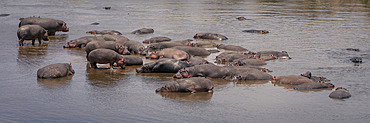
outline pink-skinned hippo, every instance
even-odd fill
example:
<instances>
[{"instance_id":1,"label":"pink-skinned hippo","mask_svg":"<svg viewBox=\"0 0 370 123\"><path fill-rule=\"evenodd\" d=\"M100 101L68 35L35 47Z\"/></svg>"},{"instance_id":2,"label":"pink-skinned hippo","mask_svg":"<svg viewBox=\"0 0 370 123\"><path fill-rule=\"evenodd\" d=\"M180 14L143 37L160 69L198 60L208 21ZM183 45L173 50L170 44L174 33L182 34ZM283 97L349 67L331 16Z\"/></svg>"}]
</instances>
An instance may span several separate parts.
<instances>
[{"instance_id":1,"label":"pink-skinned hippo","mask_svg":"<svg viewBox=\"0 0 370 123\"><path fill-rule=\"evenodd\" d=\"M263 30L257 30L251 29L253 30L242 30L242 32L252 33L256 33L265 34L269 33L269 31Z\"/></svg>"},{"instance_id":2,"label":"pink-skinned hippo","mask_svg":"<svg viewBox=\"0 0 370 123\"><path fill-rule=\"evenodd\" d=\"M153 50L161 49L170 48L177 46L189 46L191 45L191 41L193 40L189 39L188 39L186 40L175 41L167 42L151 43L148 47L148 49Z\"/></svg>"},{"instance_id":3,"label":"pink-skinned hippo","mask_svg":"<svg viewBox=\"0 0 370 123\"><path fill-rule=\"evenodd\" d=\"M164 59L160 59L154 62L150 62L145 64L141 67L136 69L136 72L139 73L176 73L177 71L186 67L190 67L190 66L187 62L178 60L177 59L173 59L163 58Z\"/></svg>"},{"instance_id":4,"label":"pink-skinned hippo","mask_svg":"<svg viewBox=\"0 0 370 123\"><path fill-rule=\"evenodd\" d=\"M20 20L19 27L23 26L24 25L39 25L47 30L48 30L48 35L51 36L55 35L55 32L59 31L68 32L69 30L69 28L67 27L65 22L63 21L50 18L31 17L30 17L26 17L28 18L21 18Z\"/></svg>"},{"instance_id":5,"label":"pink-skinned hippo","mask_svg":"<svg viewBox=\"0 0 370 123\"><path fill-rule=\"evenodd\" d=\"M151 44L152 43L167 42L171 41L173 39L171 39L167 37L160 36L158 37L153 37L149 39L144 40L142 43Z\"/></svg>"},{"instance_id":6,"label":"pink-skinned hippo","mask_svg":"<svg viewBox=\"0 0 370 123\"><path fill-rule=\"evenodd\" d=\"M114 30L104 30L100 31L96 30L93 30L85 32L88 33L95 35L97 34L104 35L122 35L122 33L118 31Z\"/></svg>"},{"instance_id":7,"label":"pink-skinned hippo","mask_svg":"<svg viewBox=\"0 0 370 123\"><path fill-rule=\"evenodd\" d=\"M121 55L129 55L130 53L127 48L127 47L124 46L119 44L120 43L117 43L113 41L92 41L88 43L85 48L86 53L86 57L88 57L89 53L94 50L96 49L100 49L100 48L113 50L120 54Z\"/></svg>"},{"instance_id":8,"label":"pink-skinned hippo","mask_svg":"<svg viewBox=\"0 0 370 123\"><path fill-rule=\"evenodd\" d=\"M331 93L330 93L329 97L332 98L339 99L343 99L350 98L351 96L350 92L345 88L341 87L339 87L334 90L336 91L334 91Z\"/></svg>"},{"instance_id":9,"label":"pink-skinned hippo","mask_svg":"<svg viewBox=\"0 0 370 123\"><path fill-rule=\"evenodd\" d=\"M220 34L212 33L198 33L196 34L195 34L193 38L196 39L200 39L215 40L225 40L229 39L225 36Z\"/></svg>"},{"instance_id":10,"label":"pink-skinned hippo","mask_svg":"<svg viewBox=\"0 0 370 123\"><path fill-rule=\"evenodd\" d=\"M207 56L211 54L211 53L204 48L198 47L182 46L174 46L176 47L172 47L172 48L184 51L188 53L189 55L194 56Z\"/></svg>"},{"instance_id":11,"label":"pink-skinned hippo","mask_svg":"<svg viewBox=\"0 0 370 123\"><path fill-rule=\"evenodd\" d=\"M113 69L114 63L118 64L115 66L118 66L122 68L123 70L125 67L125 63L124 59L121 55L114 51L109 49L96 49L92 51L91 51L88 56L88 61L90 62L91 68L97 68L97 63L101 64L105 64L109 63L110 64L110 68Z\"/></svg>"},{"instance_id":12,"label":"pink-skinned hippo","mask_svg":"<svg viewBox=\"0 0 370 123\"><path fill-rule=\"evenodd\" d=\"M40 78L45 79L58 78L63 77L74 74L75 72L72 68L72 67L71 63L57 63L55 64L51 64L39 69L38 69L37 73L37 77Z\"/></svg>"},{"instance_id":13,"label":"pink-skinned hippo","mask_svg":"<svg viewBox=\"0 0 370 123\"><path fill-rule=\"evenodd\" d=\"M160 88L156 89L156 92L189 92L193 93L200 92L213 92L213 89L214 87L211 81L205 78L199 77L195 77L193 78L181 79L174 82L172 82L168 83Z\"/></svg>"},{"instance_id":14,"label":"pink-skinned hippo","mask_svg":"<svg viewBox=\"0 0 370 123\"><path fill-rule=\"evenodd\" d=\"M184 61L184 60L188 60L190 57L190 55L186 52L185 51L172 48L167 48L162 50L157 52L158 51L154 51L150 54L146 56L146 58L155 59L165 58L169 58L176 59Z\"/></svg>"},{"instance_id":15,"label":"pink-skinned hippo","mask_svg":"<svg viewBox=\"0 0 370 123\"><path fill-rule=\"evenodd\" d=\"M220 44L216 46L218 49L222 49L227 50L234 51L247 52L249 50L245 48L240 46L232 45L228 45Z\"/></svg>"},{"instance_id":16,"label":"pink-skinned hippo","mask_svg":"<svg viewBox=\"0 0 370 123\"><path fill-rule=\"evenodd\" d=\"M315 89L330 88L334 88L334 85L331 83L303 83L305 84L301 84L293 87L293 89L298 90L308 90Z\"/></svg>"},{"instance_id":17,"label":"pink-skinned hippo","mask_svg":"<svg viewBox=\"0 0 370 123\"><path fill-rule=\"evenodd\" d=\"M154 29L150 28L143 28L136 30L130 33L138 35L144 34L147 34L154 33Z\"/></svg>"},{"instance_id":18,"label":"pink-skinned hippo","mask_svg":"<svg viewBox=\"0 0 370 123\"><path fill-rule=\"evenodd\" d=\"M287 84L294 85L298 85L306 83L315 83L315 82L311 80L306 77L293 75L289 75L287 76L280 76L278 77L274 76L271 81L273 83Z\"/></svg>"},{"instance_id":19,"label":"pink-skinned hippo","mask_svg":"<svg viewBox=\"0 0 370 123\"><path fill-rule=\"evenodd\" d=\"M24 39L25 40L32 40L32 45L34 45L36 38L38 39L39 43L40 46L41 44L41 40L48 41L48 35L47 30L38 25L23 25L25 26L21 26L17 31L17 35L19 40L19 46L23 46Z\"/></svg>"}]
</instances>

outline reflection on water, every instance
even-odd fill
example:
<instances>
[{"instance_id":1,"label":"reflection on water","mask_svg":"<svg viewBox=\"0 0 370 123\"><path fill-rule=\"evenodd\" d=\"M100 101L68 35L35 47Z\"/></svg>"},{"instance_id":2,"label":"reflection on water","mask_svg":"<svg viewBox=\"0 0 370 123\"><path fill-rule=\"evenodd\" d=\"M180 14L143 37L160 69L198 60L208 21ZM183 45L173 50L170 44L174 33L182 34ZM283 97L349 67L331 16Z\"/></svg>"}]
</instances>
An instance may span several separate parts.
<instances>
[{"instance_id":1,"label":"reflection on water","mask_svg":"<svg viewBox=\"0 0 370 123\"><path fill-rule=\"evenodd\" d=\"M103 68L96 69L92 69L88 64L87 66L86 73L86 77L89 82L90 85L102 88L111 87L117 86L119 81L122 80L125 74L122 70L116 69L110 70L112 69L101 69Z\"/></svg>"},{"instance_id":2,"label":"reflection on water","mask_svg":"<svg viewBox=\"0 0 370 123\"><path fill-rule=\"evenodd\" d=\"M41 85L45 86L46 87L51 87L64 86L72 81L69 81L72 79L73 75L71 75L69 76L59 78L49 79L43 79L37 78L37 82Z\"/></svg>"},{"instance_id":3,"label":"reflection on water","mask_svg":"<svg viewBox=\"0 0 370 123\"><path fill-rule=\"evenodd\" d=\"M202 92L198 93L156 93L162 96L163 98L168 99L172 99L178 101L185 102L202 101L206 101L211 99L213 94L211 91L211 93L209 92Z\"/></svg>"}]
</instances>

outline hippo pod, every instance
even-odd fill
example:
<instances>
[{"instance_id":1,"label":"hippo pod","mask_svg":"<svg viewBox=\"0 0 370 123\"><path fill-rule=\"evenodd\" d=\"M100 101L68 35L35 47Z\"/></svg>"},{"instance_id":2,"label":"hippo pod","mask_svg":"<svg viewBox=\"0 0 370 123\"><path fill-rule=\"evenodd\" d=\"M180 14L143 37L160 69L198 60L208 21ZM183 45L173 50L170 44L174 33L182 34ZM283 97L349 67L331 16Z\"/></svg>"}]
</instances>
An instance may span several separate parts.
<instances>
[{"instance_id":1,"label":"hippo pod","mask_svg":"<svg viewBox=\"0 0 370 123\"><path fill-rule=\"evenodd\" d=\"M187 52L180 50L172 48L168 48L164 49L158 52L156 51L154 51L150 54L146 56L146 58L155 59L165 58L169 58L181 60L187 60L191 57L190 56Z\"/></svg>"},{"instance_id":2,"label":"hippo pod","mask_svg":"<svg viewBox=\"0 0 370 123\"><path fill-rule=\"evenodd\" d=\"M198 92L213 92L213 89L214 87L211 81L205 78L197 77L193 78L191 78L178 80L174 82L169 83L165 85L160 88L156 89L156 92L189 92L193 93Z\"/></svg>"},{"instance_id":3,"label":"hippo pod","mask_svg":"<svg viewBox=\"0 0 370 123\"><path fill-rule=\"evenodd\" d=\"M118 31L114 30L104 30L100 31L96 30L93 30L85 32L88 33L95 35L97 34L104 35L108 35L106 34L111 35L122 35L122 33Z\"/></svg>"},{"instance_id":4,"label":"hippo pod","mask_svg":"<svg viewBox=\"0 0 370 123\"><path fill-rule=\"evenodd\" d=\"M221 49L233 51L247 52L249 50L245 48L240 46L230 45L218 44L220 45L215 46L219 49Z\"/></svg>"},{"instance_id":5,"label":"hippo pod","mask_svg":"<svg viewBox=\"0 0 370 123\"><path fill-rule=\"evenodd\" d=\"M298 90L308 90L315 89L330 88L334 88L334 85L331 83L303 83L305 84L301 84L293 87L293 89Z\"/></svg>"},{"instance_id":6,"label":"hippo pod","mask_svg":"<svg viewBox=\"0 0 370 123\"><path fill-rule=\"evenodd\" d=\"M263 30L242 30L242 32L252 33L256 33L265 34L269 33L269 31Z\"/></svg>"},{"instance_id":7,"label":"hippo pod","mask_svg":"<svg viewBox=\"0 0 370 123\"><path fill-rule=\"evenodd\" d=\"M308 78L315 82L322 83L328 82L331 80L329 80L325 77L312 76L312 73L310 71L307 71L307 72L300 75Z\"/></svg>"},{"instance_id":8,"label":"hippo pod","mask_svg":"<svg viewBox=\"0 0 370 123\"><path fill-rule=\"evenodd\" d=\"M130 33L138 35L144 34L147 34L154 33L154 29L150 28L143 28L136 30Z\"/></svg>"},{"instance_id":9,"label":"hippo pod","mask_svg":"<svg viewBox=\"0 0 370 123\"><path fill-rule=\"evenodd\" d=\"M271 81L273 83L287 84L294 85L298 85L306 83L315 83L315 82L311 80L306 77L293 75L290 75L286 76L282 76L276 77L275 75Z\"/></svg>"},{"instance_id":10,"label":"hippo pod","mask_svg":"<svg viewBox=\"0 0 370 123\"><path fill-rule=\"evenodd\" d=\"M23 25L25 26L21 26L17 31L17 35L19 40L19 46L23 46L24 39L25 40L32 40L32 45L34 45L36 37L37 38L38 38L39 43L41 46L41 40L48 41L48 31L46 30L42 27L38 25Z\"/></svg>"},{"instance_id":11,"label":"hippo pod","mask_svg":"<svg viewBox=\"0 0 370 123\"><path fill-rule=\"evenodd\" d=\"M154 62L147 63L145 64L141 67L136 69L136 72L139 73L175 73L179 70L188 67L190 67L190 65L186 62L175 59L162 58L164 59L160 59Z\"/></svg>"},{"instance_id":12,"label":"hippo pod","mask_svg":"<svg viewBox=\"0 0 370 123\"><path fill-rule=\"evenodd\" d=\"M257 58L268 57L274 56L275 57L279 59L291 59L286 51L280 51L282 52L276 51L259 51L261 52L257 52L256 55Z\"/></svg>"},{"instance_id":13,"label":"hippo pod","mask_svg":"<svg viewBox=\"0 0 370 123\"><path fill-rule=\"evenodd\" d=\"M225 36L220 34L212 33L198 33L196 34L195 34L193 38L196 39L201 39L216 40L225 40L229 39Z\"/></svg>"},{"instance_id":14,"label":"hippo pod","mask_svg":"<svg viewBox=\"0 0 370 123\"><path fill-rule=\"evenodd\" d=\"M114 51L109 49L95 49L89 53L88 58L87 58L91 65L91 68L97 68L97 63L101 64L105 64L109 63L110 64L110 68L113 69L114 63L115 63L123 69L125 68L125 63L124 59L121 55Z\"/></svg>"},{"instance_id":15,"label":"hippo pod","mask_svg":"<svg viewBox=\"0 0 370 123\"><path fill-rule=\"evenodd\" d=\"M72 68L72 67L71 63L57 63L55 64L51 64L39 69L38 69L37 73L37 77L40 78L47 79L52 78L56 78L63 77L74 74L75 72Z\"/></svg>"},{"instance_id":16,"label":"hippo pod","mask_svg":"<svg viewBox=\"0 0 370 123\"><path fill-rule=\"evenodd\" d=\"M330 93L329 97L332 98L339 99L343 99L351 97L351 95L347 89L342 87L337 87L339 88L335 88L337 89L331 93Z\"/></svg>"},{"instance_id":17,"label":"hippo pod","mask_svg":"<svg viewBox=\"0 0 370 123\"><path fill-rule=\"evenodd\" d=\"M20 20L19 27L20 27L24 25L39 25L47 30L48 30L48 35L55 35L55 32L58 31L68 32L69 30L69 28L67 28L66 23L63 21L50 18L31 17L30 17L26 18L21 18Z\"/></svg>"},{"instance_id":18,"label":"hippo pod","mask_svg":"<svg viewBox=\"0 0 370 123\"><path fill-rule=\"evenodd\" d=\"M173 39L171 39L167 37L152 37L154 38L147 39L142 42L143 43L149 44L154 43L164 42L168 42L172 40Z\"/></svg>"},{"instance_id":19,"label":"hippo pod","mask_svg":"<svg viewBox=\"0 0 370 123\"><path fill-rule=\"evenodd\" d=\"M189 55L194 56L207 56L211 54L212 53L208 52L205 48L198 47L182 46L174 46L176 47L172 47L172 48L184 51L188 53Z\"/></svg>"},{"instance_id":20,"label":"hippo pod","mask_svg":"<svg viewBox=\"0 0 370 123\"><path fill-rule=\"evenodd\" d=\"M189 43L193 40L189 39L188 39L186 40L175 41L167 42L152 43L147 47L151 50L163 49L167 48L171 48L177 46L189 46L193 43Z\"/></svg>"},{"instance_id":21,"label":"hippo pod","mask_svg":"<svg viewBox=\"0 0 370 123\"><path fill-rule=\"evenodd\" d=\"M127 48L128 47L124 47L124 46L112 41L92 41L88 43L85 48L86 54L87 56L85 57L88 57L89 53L94 50L97 49L103 48L104 49L109 49L114 51L122 55L130 54L130 53Z\"/></svg>"}]
</instances>

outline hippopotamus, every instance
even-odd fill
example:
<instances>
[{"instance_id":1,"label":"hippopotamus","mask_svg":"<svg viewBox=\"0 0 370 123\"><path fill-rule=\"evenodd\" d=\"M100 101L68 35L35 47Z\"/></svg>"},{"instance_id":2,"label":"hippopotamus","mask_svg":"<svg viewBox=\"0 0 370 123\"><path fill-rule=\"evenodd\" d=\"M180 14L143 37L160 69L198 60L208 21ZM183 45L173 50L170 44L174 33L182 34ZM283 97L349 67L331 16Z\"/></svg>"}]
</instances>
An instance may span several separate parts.
<instances>
[{"instance_id":1,"label":"hippopotamus","mask_svg":"<svg viewBox=\"0 0 370 123\"><path fill-rule=\"evenodd\" d=\"M111 35L122 35L122 33L118 31L114 30L104 30L100 31L94 30L89 31L85 32L88 33L95 35L97 34L104 35L108 35L106 34Z\"/></svg>"},{"instance_id":2,"label":"hippopotamus","mask_svg":"<svg viewBox=\"0 0 370 123\"><path fill-rule=\"evenodd\" d=\"M140 56L132 55L120 55L124 58L125 64L125 66L139 65L143 65L143 60Z\"/></svg>"},{"instance_id":3,"label":"hippopotamus","mask_svg":"<svg viewBox=\"0 0 370 123\"><path fill-rule=\"evenodd\" d=\"M116 41L118 43L124 44L126 42L131 40L129 39L128 38L121 35L102 35L101 37L106 41Z\"/></svg>"},{"instance_id":4,"label":"hippopotamus","mask_svg":"<svg viewBox=\"0 0 370 123\"><path fill-rule=\"evenodd\" d=\"M216 59L215 63L219 63L232 62L237 59L239 59L243 58L248 59L253 57L254 56L250 54L246 54L237 52L224 52L222 53L217 56L216 55Z\"/></svg>"},{"instance_id":5,"label":"hippopotamus","mask_svg":"<svg viewBox=\"0 0 370 123\"><path fill-rule=\"evenodd\" d=\"M247 18L243 17L237 17L236 19L241 21L244 20L249 20Z\"/></svg>"},{"instance_id":6,"label":"hippopotamus","mask_svg":"<svg viewBox=\"0 0 370 123\"><path fill-rule=\"evenodd\" d=\"M209 62L203 58L198 56L194 56L187 60L187 62L192 66L204 64L209 64Z\"/></svg>"},{"instance_id":7,"label":"hippopotamus","mask_svg":"<svg viewBox=\"0 0 370 123\"><path fill-rule=\"evenodd\" d=\"M20 20L19 27L20 27L24 25L39 25L47 30L48 30L48 35L51 36L55 35L55 32L58 31L68 32L69 30L69 28L67 27L65 22L63 21L50 18L31 17L30 17L26 18L21 18Z\"/></svg>"},{"instance_id":8,"label":"hippopotamus","mask_svg":"<svg viewBox=\"0 0 370 123\"><path fill-rule=\"evenodd\" d=\"M78 39L71 40L64 45L63 48L74 48L78 47L80 48L84 48L89 42L94 40L95 41L105 41L103 37L99 36L83 36L85 37L76 38Z\"/></svg>"},{"instance_id":9,"label":"hippopotamus","mask_svg":"<svg viewBox=\"0 0 370 123\"><path fill-rule=\"evenodd\" d=\"M167 48L162 50L157 52L158 51L154 51L150 54L145 57L147 58L154 59L165 58L169 58L181 60L184 61L182 60L187 60L191 57L190 56L187 52L180 50L172 48Z\"/></svg>"},{"instance_id":10,"label":"hippopotamus","mask_svg":"<svg viewBox=\"0 0 370 123\"><path fill-rule=\"evenodd\" d=\"M150 28L143 28L136 30L130 33L138 35L143 34L147 34L154 33L154 29Z\"/></svg>"},{"instance_id":11,"label":"hippopotamus","mask_svg":"<svg viewBox=\"0 0 370 123\"><path fill-rule=\"evenodd\" d=\"M269 56L270 57L272 55L278 58L279 59L291 59L286 51L280 51L282 52L276 51L259 51L261 52L257 52L256 55L258 58L261 58L265 56Z\"/></svg>"},{"instance_id":12,"label":"hippopotamus","mask_svg":"<svg viewBox=\"0 0 370 123\"><path fill-rule=\"evenodd\" d=\"M198 42L194 43L190 43L192 44L189 46L196 47L211 48L216 47L218 44L211 42Z\"/></svg>"},{"instance_id":13,"label":"hippopotamus","mask_svg":"<svg viewBox=\"0 0 370 123\"><path fill-rule=\"evenodd\" d=\"M190 67L190 66L187 62L178 60L177 59L173 59L163 58L164 59L160 59L154 62L150 62L145 64L141 67L136 69L136 72L139 73L176 73L177 71L186 67Z\"/></svg>"},{"instance_id":14,"label":"hippopotamus","mask_svg":"<svg viewBox=\"0 0 370 123\"><path fill-rule=\"evenodd\" d=\"M245 72L234 75L232 79L233 81L244 80L268 80L272 79L272 76L270 74L263 72L259 71L257 72Z\"/></svg>"},{"instance_id":15,"label":"hippopotamus","mask_svg":"<svg viewBox=\"0 0 370 123\"><path fill-rule=\"evenodd\" d=\"M352 51L356 51L359 52L361 50L357 48L347 48L346 50Z\"/></svg>"},{"instance_id":16,"label":"hippopotamus","mask_svg":"<svg viewBox=\"0 0 370 123\"><path fill-rule=\"evenodd\" d=\"M262 66L267 64L267 63L263 61L265 60L258 59L251 59L241 58L233 60L232 64L231 62L229 66Z\"/></svg>"},{"instance_id":17,"label":"hippopotamus","mask_svg":"<svg viewBox=\"0 0 370 123\"><path fill-rule=\"evenodd\" d=\"M193 38L196 39L201 39L216 40L225 40L229 39L225 36L220 34L212 33L198 33L196 34L195 34Z\"/></svg>"},{"instance_id":18,"label":"hippopotamus","mask_svg":"<svg viewBox=\"0 0 370 123\"><path fill-rule=\"evenodd\" d=\"M276 77L275 75L271 81L273 83L287 84L294 85L298 85L306 83L315 83L315 82L311 80L306 77L293 75L290 75L286 76L282 76Z\"/></svg>"},{"instance_id":19,"label":"hippopotamus","mask_svg":"<svg viewBox=\"0 0 370 123\"><path fill-rule=\"evenodd\" d=\"M11 15L9 14L0 14L0 17L5 17Z\"/></svg>"},{"instance_id":20,"label":"hippopotamus","mask_svg":"<svg viewBox=\"0 0 370 123\"><path fill-rule=\"evenodd\" d=\"M130 40L128 41L116 41L116 42L124 45L125 46L129 48L127 49L131 52L130 53L134 54L147 55L147 51L143 44L137 41Z\"/></svg>"},{"instance_id":21,"label":"hippopotamus","mask_svg":"<svg viewBox=\"0 0 370 123\"><path fill-rule=\"evenodd\" d=\"M362 58L360 57L354 57L349 60L352 61L354 63L362 63Z\"/></svg>"},{"instance_id":22,"label":"hippopotamus","mask_svg":"<svg viewBox=\"0 0 370 123\"><path fill-rule=\"evenodd\" d=\"M168 83L160 88L156 89L156 92L189 92L193 93L198 92L213 92L213 89L214 87L211 81L205 78L199 77L193 77L195 78L190 78L178 80L177 81Z\"/></svg>"},{"instance_id":23,"label":"hippopotamus","mask_svg":"<svg viewBox=\"0 0 370 123\"><path fill-rule=\"evenodd\" d=\"M298 90L308 90L315 89L330 88L334 88L334 85L331 83L304 83L293 87L293 89Z\"/></svg>"},{"instance_id":24,"label":"hippopotamus","mask_svg":"<svg viewBox=\"0 0 370 123\"><path fill-rule=\"evenodd\" d=\"M171 39L167 37L152 37L152 38L144 40L142 43L151 44L152 43L167 42L171 41L173 39Z\"/></svg>"},{"instance_id":25,"label":"hippopotamus","mask_svg":"<svg viewBox=\"0 0 370 123\"><path fill-rule=\"evenodd\" d=\"M204 48L198 47L182 46L174 46L176 47L172 47L172 48L184 51L188 53L189 55L194 56L207 56L211 54L211 53Z\"/></svg>"},{"instance_id":26,"label":"hippopotamus","mask_svg":"<svg viewBox=\"0 0 370 123\"><path fill-rule=\"evenodd\" d=\"M329 96L330 98L343 99L351 97L351 95L347 89L342 87L339 87L335 89L336 90L331 93L330 94Z\"/></svg>"},{"instance_id":27,"label":"hippopotamus","mask_svg":"<svg viewBox=\"0 0 370 123\"><path fill-rule=\"evenodd\" d=\"M265 34L269 33L269 31L263 30L242 30L242 32L252 33L256 33Z\"/></svg>"},{"instance_id":28,"label":"hippopotamus","mask_svg":"<svg viewBox=\"0 0 370 123\"><path fill-rule=\"evenodd\" d=\"M331 80L329 80L325 77L312 76L312 73L310 71L307 71L307 72L300 75L308 78L315 82L322 83L328 82Z\"/></svg>"},{"instance_id":29,"label":"hippopotamus","mask_svg":"<svg viewBox=\"0 0 370 123\"><path fill-rule=\"evenodd\" d=\"M40 78L47 79L52 78L56 78L63 77L74 74L75 72L72 68L72 67L71 63L54 63L56 64L51 64L39 69L38 69L37 73L37 77Z\"/></svg>"},{"instance_id":30,"label":"hippopotamus","mask_svg":"<svg viewBox=\"0 0 370 123\"><path fill-rule=\"evenodd\" d=\"M176 78L180 78L178 79L185 78L198 77L215 78L225 78L229 76L229 72L231 72L226 68L219 66L218 66L211 64L203 64L201 65L196 65L191 67L183 68L185 69L181 69L172 77Z\"/></svg>"},{"instance_id":31,"label":"hippopotamus","mask_svg":"<svg viewBox=\"0 0 370 123\"><path fill-rule=\"evenodd\" d=\"M176 41L166 42L152 43L147 47L151 50L161 49L170 48L176 46L189 46L192 44L189 42L193 41L190 39L185 40Z\"/></svg>"},{"instance_id":32,"label":"hippopotamus","mask_svg":"<svg viewBox=\"0 0 370 123\"><path fill-rule=\"evenodd\" d=\"M25 26L21 26L17 31L17 35L19 40L19 46L23 46L24 39L25 40L32 40L32 45L34 45L36 37L37 39L38 37L39 45L41 44L41 40L48 41L48 37L47 30L38 25L23 25Z\"/></svg>"},{"instance_id":33,"label":"hippopotamus","mask_svg":"<svg viewBox=\"0 0 370 123\"><path fill-rule=\"evenodd\" d=\"M229 50L234 51L238 51L245 52L249 50L240 46L230 45L219 44L221 45L219 45L215 46L219 49Z\"/></svg>"},{"instance_id":34,"label":"hippopotamus","mask_svg":"<svg viewBox=\"0 0 370 123\"><path fill-rule=\"evenodd\" d=\"M124 47L124 46L112 41L92 41L88 43L85 48L87 58L89 54L89 53L94 50L96 49L100 49L100 48L113 50L122 55L126 55L131 53L127 50L127 47Z\"/></svg>"},{"instance_id":35,"label":"hippopotamus","mask_svg":"<svg viewBox=\"0 0 370 123\"><path fill-rule=\"evenodd\" d=\"M121 55L114 51L109 49L96 49L92 51L91 51L88 56L88 61L90 62L91 66L91 68L97 68L97 63L101 64L105 64L109 63L110 64L110 68L113 69L114 63L118 64L115 66L120 66L123 70L125 67L125 63L124 59Z\"/></svg>"}]
</instances>

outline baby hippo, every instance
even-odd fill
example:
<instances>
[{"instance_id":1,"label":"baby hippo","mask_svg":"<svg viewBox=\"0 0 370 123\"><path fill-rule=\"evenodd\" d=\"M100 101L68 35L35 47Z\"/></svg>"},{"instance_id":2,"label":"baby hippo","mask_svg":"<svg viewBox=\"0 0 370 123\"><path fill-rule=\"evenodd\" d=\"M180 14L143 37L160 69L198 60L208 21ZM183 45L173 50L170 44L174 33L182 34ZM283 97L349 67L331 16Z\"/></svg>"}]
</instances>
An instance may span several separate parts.
<instances>
[{"instance_id":1,"label":"baby hippo","mask_svg":"<svg viewBox=\"0 0 370 123\"><path fill-rule=\"evenodd\" d=\"M210 33L198 33L192 38L197 39L201 39L216 40L226 40L229 39L225 36L220 34Z\"/></svg>"},{"instance_id":2,"label":"baby hippo","mask_svg":"<svg viewBox=\"0 0 370 123\"><path fill-rule=\"evenodd\" d=\"M88 56L88 61L90 62L91 66L91 68L97 68L97 63L101 64L105 64L109 63L110 64L110 68L113 69L114 63L115 63L123 69L125 68L125 63L124 59L121 55L114 51L109 49L96 49L92 51L91 51Z\"/></svg>"},{"instance_id":3,"label":"baby hippo","mask_svg":"<svg viewBox=\"0 0 370 123\"><path fill-rule=\"evenodd\" d=\"M74 69L73 71L71 63L57 63L55 64L51 64L39 69L38 69L37 73L37 77L40 78L44 79L55 78L63 77L74 74Z\"/></svg>"},{"instance_id":4,"label":"baby hippo","mask_svg":"<svg viewBox=\"0 0 370 123\"><path fill-rule=\"evenodd\" d=\"M339 88L335 88L337 89L331 93L330 94L329 96L330 98L343 99L351 97L351 95L347 89L342 87L337 87Z\"/></svg>"},{"instance_id":5,"label":"baby hippo","mask_svg":"<svg viewBox=\"0 0 370 123\"><path fill-rule=\"evenodd\" d=\"M307 90L314 89L329 88L334 88L334 85L331 83L306 83L298 85L294 87L293 88L293 89L298 90Z\"/></svg>"},{"instance_id":6,"label":"baby hippo","mask_svg":"<svg viewBox=\"0 0 370 123\"><path fill-rule=\"evenodd\" d=\"M34 45L36 37L37 39L38 37L39 45L41 45L41 40L48 41L48 35L47 30L38 25L23 25L25 26L21 26L17 31L17 35L19 40L19 45L22 46L23 46L24 39L25 40L32 40L32 45Z\"/></svg>"},{"instance_id":7,"label":"baby hippo","mask_svg":"<svg viewBox=\"0 0 370 123\"><path fill-rule=\"evenodd\" d=\"M169 83L164 86L163 86L160 88L156 89L156 92L189 92L193 93L198 92L213 92L213 89L214 87L211 81L205 78L197 77L193 77L195 78L190 78L178 80L174 82Z\"/></svg>"},{"instance_id":8,"label":"baby hippo","mask_svg":"<svg viewBox=\"0 0 370 123\"><path fill-rule=\"evenodd\" d=\"M313 83L315 82L311 80L306 77L293 75L290 75L286 76L282 76L276 77L275 75L271 81L273 83L287 84L294 85L298 85L306 83Z\"/></svg>"}]
</instances>

